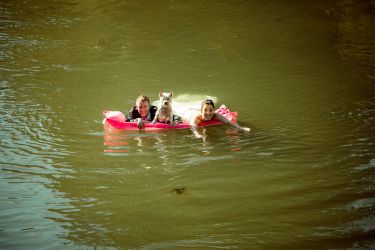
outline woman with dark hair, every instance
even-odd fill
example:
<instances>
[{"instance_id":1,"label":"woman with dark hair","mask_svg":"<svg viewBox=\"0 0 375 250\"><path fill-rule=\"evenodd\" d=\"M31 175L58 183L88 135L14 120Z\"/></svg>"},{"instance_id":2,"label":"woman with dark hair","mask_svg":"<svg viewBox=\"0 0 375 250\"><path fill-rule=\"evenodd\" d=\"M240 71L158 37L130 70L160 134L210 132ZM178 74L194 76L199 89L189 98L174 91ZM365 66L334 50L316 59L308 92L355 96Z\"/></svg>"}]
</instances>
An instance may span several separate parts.
<instances>
[{"instance_id":1,"label":"woman with dark hair","mask_svg":"<svg viewBox=\"0 0 375 250\"><path fill-rule=\"evenodd\" d=\"M244 131L249 132L251 128L243 127L241 126L236 123L230 121L222 115L218 113L215 113L214 108L214 103L212 100L208 99L202 102L200 112L195 112L197 113L193 115L188 118L191 127L194 134L197 138L201 138L204 136L198 132L197 128L200 123L204 121L217 120L223 123L223 124L231 126L241 131Z\"/></svg>"}]
</instances>

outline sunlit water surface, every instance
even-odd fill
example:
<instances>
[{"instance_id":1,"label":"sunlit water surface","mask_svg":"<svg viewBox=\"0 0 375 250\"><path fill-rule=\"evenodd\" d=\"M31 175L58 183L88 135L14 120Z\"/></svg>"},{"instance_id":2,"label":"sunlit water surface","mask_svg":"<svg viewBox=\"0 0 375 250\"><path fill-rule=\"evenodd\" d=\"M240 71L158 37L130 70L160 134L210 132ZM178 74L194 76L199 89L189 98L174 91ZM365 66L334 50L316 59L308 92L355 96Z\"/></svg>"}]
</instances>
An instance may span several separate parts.
<instances>
[{"instance_id":1,"label":"sunlit water surface","mask_svg":"<svg viewBox=\"0 0 375 250\"><path fill-rule=\"evenodd\" d=\"M272 2L254 1L71 1L1 1L0 6L0 57L1 61L0 104L0 249L84 249L88 248L161 249L314 249L375 248L375 192L374 180L375 158L375 101L374 74L375 58L374 5L365 1ZM252 128L252 133L244 133L222 126L204 128L206 140L196 139L190 130L175 130L152 132L129 132L103 129L102 110L119 110L125 112L132 106L138 94L143 93L156 101L159 91L172 90L176 97L195 102L206 95L217 97L217 105L224 104L239 113L238 123Z\"/></svg>"}]
</instances>

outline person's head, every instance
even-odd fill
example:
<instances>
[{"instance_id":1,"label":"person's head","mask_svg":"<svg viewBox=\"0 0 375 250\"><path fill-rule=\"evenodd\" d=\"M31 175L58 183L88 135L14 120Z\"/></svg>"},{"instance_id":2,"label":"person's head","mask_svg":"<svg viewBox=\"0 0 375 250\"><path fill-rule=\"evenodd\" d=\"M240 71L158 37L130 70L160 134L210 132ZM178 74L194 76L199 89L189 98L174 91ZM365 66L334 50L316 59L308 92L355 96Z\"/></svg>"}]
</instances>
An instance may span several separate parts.
<instances>
[{"instance_id":1,"label":"person's head","mask_svg":"<svg viewBox=\"0 0 375 250\"><path fill-rule=\"evenodd\" d=\"M150 103L149 98L143 95L139 95L136 101L136 108L141 116L143 117L147 116L150 107Z\"/></svg>"},{"instance_id":2,"label":"person's head","mask_svg":"<svg viewBox=\"0 0 375 250\"><path fill-rule=\"evenodd\" d=\"M212 100L208 99L206 100L204 100L201 105L201 112L204 119L205 120L211 120L213 118L214 114L214 102Z\"/></svg>"}]
</instances>

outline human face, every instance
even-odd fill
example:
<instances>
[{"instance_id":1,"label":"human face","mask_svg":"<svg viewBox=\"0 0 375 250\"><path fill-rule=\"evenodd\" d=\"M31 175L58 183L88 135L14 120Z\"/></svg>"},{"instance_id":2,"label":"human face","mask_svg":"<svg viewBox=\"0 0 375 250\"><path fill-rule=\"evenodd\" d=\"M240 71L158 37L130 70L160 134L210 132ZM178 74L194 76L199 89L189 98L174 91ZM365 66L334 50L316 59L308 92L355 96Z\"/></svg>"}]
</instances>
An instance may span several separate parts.
<instances>
[{"instance_id":1,"label":"human face","mask_svg":"<svg viewBox=\"0 0 375 250\"><path fill-rule=\"evenodd\" d=\"M136 106L136 107L139 113L142 117L146 117L148 113L149 109L149 105L147 101L145 101L138 103Z\"/></svg>"},{"instance_id":2,"label":"human face","mask_svg":"<svg viewBox=\"0 0 375 250\"><path fill-rule=\"evenodd\" d=\"M214 109L212 105L208 104L204 104L201 111L202 115L204 120L208 121L212 119L214 114Z\"/></svg>"}]
</instances>

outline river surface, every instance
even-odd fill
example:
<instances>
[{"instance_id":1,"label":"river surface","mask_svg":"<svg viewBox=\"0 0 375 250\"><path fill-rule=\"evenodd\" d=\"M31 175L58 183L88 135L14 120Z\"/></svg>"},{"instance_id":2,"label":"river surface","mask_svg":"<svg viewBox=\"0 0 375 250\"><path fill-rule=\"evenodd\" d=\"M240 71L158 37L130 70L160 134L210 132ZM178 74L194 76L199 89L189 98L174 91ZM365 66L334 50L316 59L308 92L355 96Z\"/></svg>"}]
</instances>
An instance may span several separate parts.
<instances>
[{"instance_id":1,"label":"river surface","mask_svg":"<svg viewBox=\"0 0 375 250\"><path fill-rule=\"evenodd\" d=\"M94 1L80 0L56 1L2 0L0 7L0 249L358 249L375 248L375 32L375 1L262 1L220 0ZM217 97L217 105L224 104L238 114L238 124L253 128L249 134L224 126L208 127L205 140L195 138L189 129L154 132L131 132L104 130L102 110L130 110L139 94L144 94L157 101L159 91L173 91L176 100L198 101L207 96Z\"/></svg>"}]
</instances>

